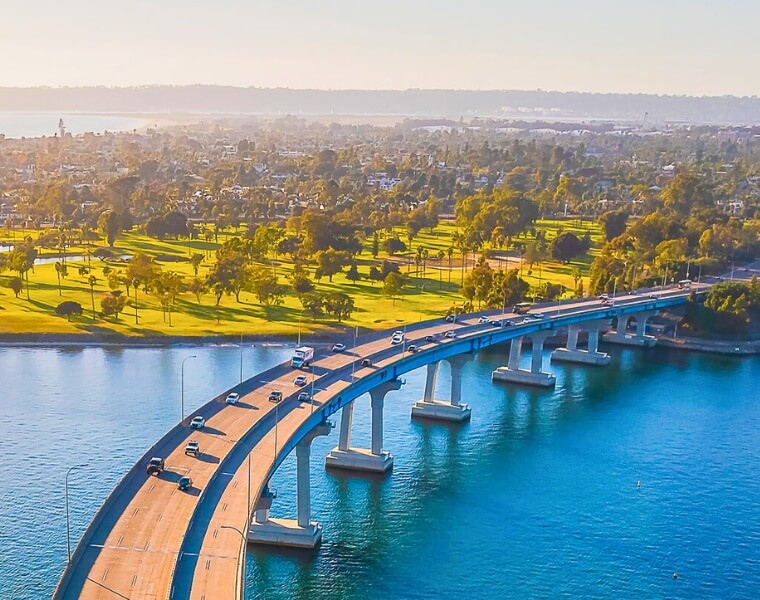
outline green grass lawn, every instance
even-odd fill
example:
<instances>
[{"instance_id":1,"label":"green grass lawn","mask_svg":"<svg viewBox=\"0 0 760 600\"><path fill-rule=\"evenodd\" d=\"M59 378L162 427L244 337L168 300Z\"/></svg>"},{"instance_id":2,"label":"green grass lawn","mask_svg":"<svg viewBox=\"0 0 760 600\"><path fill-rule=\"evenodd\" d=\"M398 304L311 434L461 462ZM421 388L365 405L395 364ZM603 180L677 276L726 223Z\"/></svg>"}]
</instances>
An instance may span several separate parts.
<instances>
[{"instance_id":1,"label":"green grass lawn","mask_svg":"<svg viewBox=\"0 0 760 600\"><path fill-rule=\"evenodd\" d=\"M255 334L297 336L298 332L325 332L354 327L379 330L442 315L454 304L463 301L458 289L461 279L462 255L455 251L450 272L448 257L438 261L437 252L451 246L451 236L457 229L453 224L443 223L433 231L420 231L406 256L389 257L381 252L376 261L371 255L372 238L365 239L365 250L356 260L362 279L354 284L343 273L315 282L318 291L344 291L355 300L355 310L351 318L342 324L327 319L313 320L306 314L295 294L286 295L284 305L272 309L269 321L253 295L243 291L238 304L233 296L224 296L218 310L213 295L205 294L199 303L190 292L180 296L172 313L170 326L156 298L140 290L137 296L138 320L136 324L134 308L128 306L118 319L93 317L92 296L96 314L101 310L101 299L110 292L102 269L107 266L116 271L126 268L122 261L104 262L94 258L77 258L102 245L68 247L68 275L59 286L53 262L37 265L29 275L29 300L25 288L17 299L7 283L15 274L8 271L0 274L0 333L118 333L131 336L156 335L190 336ZM176 271L189 281L194 275L192 267L186 260L193 252L206 255L198 274L204 278L214 260L213 253L219 244L196 240L157 240L130 231L118 239L113 250L116 255L132 255L137 252L175 257L172 261L158 261L164 271ZM546 261L541 268L540 279L574 288L572 269L580 267L586 288L589 266L601 242L601 232L595 223L579 229L568 221L538 221L535 227L547 230L547 239L553 239L560 226L581 236L589 229L595 247L589 255L569 264ZM399 262L408 283L399 299L391 300L381 294L382 283L372 283L367 276L371 266L387 258ZM79 302L86 312L70 321L55 314L55 306L66 300ZM15 230L12 235L2 229L0 242L20 242L27 234L36 239L40 232ZM274 266L282 284L293 267L289 260L278 256ZM415 265L412 258L419 244L429 251L424 273ZM88 266L98 280L92 295L87 282L89 275L78 275L79 266ZM525 265L522 276L532 285L539 284L539 268L535 264L530 276ZM40 258L58 257L57 250L40 248ZM504 251L503 255L519 261L517 253ZM466 268L471 268L474 258L471 254ZM406 242L404 231L398 230L399 236ZM314 266L307 269L314 278ZM220 236L222 242L229 236Z\"/></svg>"}]
</instances>

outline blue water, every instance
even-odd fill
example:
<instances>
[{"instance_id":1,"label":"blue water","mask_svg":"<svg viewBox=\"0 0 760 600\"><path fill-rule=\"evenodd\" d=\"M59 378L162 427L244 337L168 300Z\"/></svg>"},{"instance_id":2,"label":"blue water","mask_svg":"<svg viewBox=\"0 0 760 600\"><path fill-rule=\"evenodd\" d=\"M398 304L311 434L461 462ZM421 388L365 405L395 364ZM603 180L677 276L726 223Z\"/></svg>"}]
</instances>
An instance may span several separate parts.
<instances>
[{"instance_id":1,"label":"blue water","mask_svg":"<svg viewBox=\"0 0 760 600\"><path fill-rule=\"evenodd\" d=\"M409 421L410 404L422 396L423 372L409 373L406 386L385 399L385 447L395 455L395 468L388 478L336 478L321 469L322 458L336 443L336 434L315 440L312 452L312 515L324 525L324 544L315 555L248 552L248 597L257 599L534 598L760 598L760 380L760 360L635 350L613 350L613 364L608 368L551 367L558 379L556 391L538 391L490 384L490 371L503 362L503 354L485 353L465 368L466 401L473 407L472 422L460 427L424 425ZM239 348L225 347L158 349L0 349L0 456L0 598L43 598L50 595L66 559L63 480L67 466L88 461L91 467L73 471L69 480L72 536L75 542L111 488L137 457L179 417L180 360L194 353L185 370L185 401L188 411L239 379ZM279 495L273 507L274 516L295 516L295 459L291 457L273 479ZM243 349L246 378L286 358L288 349L256 346ZM361 398L355 411L353 445L369 444L369 401ZM444 398L449 376L443 366L439 396Z\"/></svg>"},{"instance_id":2,"label":"blue water","mask_svg":"<svg viewBox=\"0 0 760 600\"><path fill-rule=\"evenodd\" d=\"M88 132L95 133L129 131L145 127L145 120L140 118L105 114L55 113L51 112L19 111L0 111L0 134L4 134L8 138L51 136L58 134L58 127L59 119L63 119L67 132L75 135Z\"/></svg>"}]
</instances>

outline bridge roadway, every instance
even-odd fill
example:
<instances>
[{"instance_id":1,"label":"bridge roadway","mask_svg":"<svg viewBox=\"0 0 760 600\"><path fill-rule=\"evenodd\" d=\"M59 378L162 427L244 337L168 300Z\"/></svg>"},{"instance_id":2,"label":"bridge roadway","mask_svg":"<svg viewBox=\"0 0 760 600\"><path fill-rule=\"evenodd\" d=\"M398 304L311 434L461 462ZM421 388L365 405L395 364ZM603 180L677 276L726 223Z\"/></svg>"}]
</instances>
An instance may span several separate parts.
<instances>
[{"instance_id":1,"label":"bridge roadway","mask_svg":"<svg viewBox=\"0 0 760 600\"><path fill-rule=\"evenodd\" d=\"M252 509L278 465L308 432L355 398L381 383L424 365L459 353L472 352L537 330L683 303L690 291L666 288L651 298L648 292L616 297L614 308L602 307L596 299L537 305L531 312L544 313L548 318L501 328L476 323L479 315L502 317L501 310L464 315L455 326L438 319L407 326L407 342L420 346L418 354L405 353L403 346L389 346L387 331L358 338L356 347L343 353L318 352L313 368L315 394L311 402L299 404L293 379L298 372L285 363L258 375L231 389L242 393L239 405L224 404L225 391L173 428L146 453L120 481L88 527L58 585L54 599L171 598L217 600L240 598L240 571L244 547L240 534L221 525L233 526L246 532ZM145 466L151 456L165 456L167 468L159 477L148 477ZM189 439L199 440L202 453L196 458L184 454L184 446ZM185 474L192 476L194 486L189 493L178 491L176 481ZM186 425L195 414L206 417L206 427L199 432ZM426 335L440 334L455 328L456 339L440 337L433 342L423 342ZM277 405L267 401L270 390L283 390L284 400ZM372 358L372 367L360 367L361 358ZM505 318L522 321L522 317L507 313ZM702 283L700 293L710 287Z\"/></svg>"}]
</instances>

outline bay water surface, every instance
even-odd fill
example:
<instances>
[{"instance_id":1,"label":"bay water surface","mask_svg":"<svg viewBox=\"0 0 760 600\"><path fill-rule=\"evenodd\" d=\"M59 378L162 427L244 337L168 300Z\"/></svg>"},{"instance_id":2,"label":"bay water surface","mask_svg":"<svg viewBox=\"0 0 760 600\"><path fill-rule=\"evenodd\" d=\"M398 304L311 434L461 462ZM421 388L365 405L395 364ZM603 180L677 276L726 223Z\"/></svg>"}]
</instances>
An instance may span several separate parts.
<instances>
[{"instance_id":1,"label":"bay water surface","mask_svg":"<svg viewBox=\"0 0 760 600\"><path fill-rule=\"evenodd\" d=\"M490 598L759 598L760 590L760 358L725 358L660 350L613 349L609 368L550 366L557 377L557 389L546 391L491 384L490 371L505 362L504 349L482 353L465 367L463 397L473 407L471 423L450 427L411 422L410 405L422 396L424 371L407 374L405 387L386 396L384 447L395 455L394 470L385 479L340 477L325 473L321 459L337 442L337 431L312 445L312 514L324 527L323 546L314 554L248 550L247 598L334 600ZM240 348L225 346L153 348L0 348L0 588L0 598L33 599L50 597L67 559L63 477L70 465L90 464L70 472L69 489L72 545L76 542L111 489L142 453L179 419L181 359L195 354L185 365L185 407L188 412L239 381ZM291 455L272 481L277 494L272 515L295 517L295 457ZM244 378L287 359L292 349L259 345L243 347ZM360 398L354 412L353 446L368 446L370 433L369 399ZM438 396L445 399L449 372L443 363Z\"/></svg>"}]
</instances>

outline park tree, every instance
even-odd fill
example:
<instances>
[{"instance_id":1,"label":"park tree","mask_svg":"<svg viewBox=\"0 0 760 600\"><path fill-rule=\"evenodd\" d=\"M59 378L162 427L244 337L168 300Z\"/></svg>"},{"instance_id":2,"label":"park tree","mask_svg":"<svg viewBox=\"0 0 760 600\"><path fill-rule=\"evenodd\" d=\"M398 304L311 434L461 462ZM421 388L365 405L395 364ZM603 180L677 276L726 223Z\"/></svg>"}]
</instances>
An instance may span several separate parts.
<instances>
[{"instance_id":1,"label":"park tree","mask_svg":"<svg viewBox=\"0 0 760 600\"><path fill-rule=\"evenodd\" d=\"M203 254L198 253L194 253L190 258L190 262L194 272L194 274L197 278L200 265L202 262L204 257Z\"/></svg>"},{"instance_id":2,"label":"park tree","mask_svg":"<svg viewBox=\"0 0 760 600\"><path fill-rule=\"evenodd\" d=\"M401 294L404 283L402 275L396 272L391 272L385 277L382 291L383 295L392 299L392 302L395 306L395 298Z\"/></svg>"},{"instance_id":3,"label":"park tree","mask_svg":"<svg viewBox=\"0 0 760 600\"><path fill-rule=\"evenodd\" d=\"M60 261L58 261L54 264L56 272L57 277L59 292L59 296L63 295L62 294L61 283L61 279L67 277L68 271L66 264Z\"/></svg>"},{"instance_id":4,"label":"park tree","mask_svg":"<svg viewBox=\"0 0 760 600\"><path fill-rule=\"evenodd\" d=\"M551 244L551 253L553 258L562 262L568 262L577 256L585 252L586 248L582 240L577 237L573 232L565 231L555 237Z\"/></svg>"},{"instance_id":5,"label":"park tree","mask_svg":"<svg viewBox=\"0 0 760 600\"><path fill-rule=\"evenodd\" d=\"M627 221L629 216L627 212L620 210L614 210L603 213L599 218L599 223L601 224L604 231L606 240L610 241L625 232L627 225Z\"/></svg>"},{"instance_id":6,"label":"park tree","mask_svg":"<svg viewBox=\"0 0 760 600\"><path fill-rule=\"evenodd\" d=\"M122 224L121 219L118 213L112 210L108 210L100 214L98 221L98 228L101 233L106 239L110 247L114 246L116 238L122 229Z\"/></svg>"},{"instance_id":7,"label":"park tree","mask_svg":"<svg viewBox=\"0 0 760 600\"><path fill-rule=\"evenodd\" d=\"M349 319L354 308L354 301L349 295L342 292L334 292L326 295L324 302L325 309L327 313L337 318L339 324L344 319Z\"/></svg>"},{"instance_id":8,"label":"park tree","mask_svg":"<svg viewBox=\"0 0 760 600\"><path fill-rule=\"evenodd\" d=\"M290 277L290 282L296 295L303 295L314 291L314 284L302 268L296 268Z\"/></svg>"},{"instance_id":9,"label":"park tree","mask_svg":"<svg viewBox=\"0 0 760 600\"><path fill-rule=\"evenodd\" d=\"M14 292L16 298L18 298L23 288L23 280L19 277L11 277L8 283L8 287Z\"/></svg>"},{"instance_id":10,"label":"park tree","mask_svg":"<svg viewBox=\"0 0 760 600\"><path fill-rule=\"evenodd\" d=\"M407 245L401 240L397 236L386 238L383 244L383 248L389 255L393 256L399 253L405 252L407 249Z\"/></svg>"},{"instance_id":11,"label":"park tree","mask_svg":"<svg viewBox=\"0 0 760 600\"><path fill-rule=\"evenodd\" d=\"M8 253L7 262L7 267L11 270L17 272L22 280L26 279L27 299L30 299L29 288L29 271L32 270L37 256L37 251L31 242L27 241L25 243L15 246L13 250Z\"/></svg>"},{"instance_id":12,"label":"park tree","mask_svg":"<svg viewBox=\"0 0 760 600\"><path fill-rule=\"evenodd\" d=\"M340 270L351 261L351 255L346 251L338 251L331 248L324 251L318 252L316 256L318 277L323 276L327 276L332 283L332 276L342 271Z\"/></svg>"},{"instance_id":13,"label":"park tree","mask_svg":"<svg viewBox=\"0 0 760 600\"><path fill-rule=\"evenodd\" d=\"M324 309L325 295L318 292L309 292L299 296L299 299L303 307L315 320L324 314Z\"/></svg>"},{"instance_id":14,"label":"park tree","mask_svg":"<svg viewBox=\"0 0 760 600\"><path fill-rule=\"evenodd\" d=\"M83 311L82 306L78 302L70 301L64 301L56 307L55 311L58 316L65 316L70 323L71 317L75 315L81 315Z\"/></svg>"},{"instance_id":15,"label":"park tree","mask_svg":"<svg viewBox=\"0 0 760 600\"><path fill-rule=\"evenodd\" d=\"M350 281L354 283L354 284L361 279L361 275L359 274L357 265L354 261L351 265L347 273L346 274L346 278Z\"/></svg>"},{"instance_id":16,"label":"park tree","mask_svg":"<svg viewBox=\"0 0 760 600\"><path fill-rule=\"evenodd\" d=\"M258 265L251 268L248 285L248 290L255 294L261 305L265 307L265 311L268 321L271 317L271 309L283 303L286 292L286 287L278 283L276 275L273 274L271 270L261 265Z\"/></svg>"},{"instance_id":17,"label":"park tree","mask_svg":"<svg viewBox=\"0 0 760 600\"><path fill-rule=\"evenodd\" d=\"M126 304L126 297L121 295L115 296L111 294L103 297L101 300L101 312L104 317L115 316L117 320L119 315L122 312Z\"/></svg>"},{"instance_id":18,"label":"park tree","mask_svg":"<svg viewBox=\"0 0 760 600\"><path fill-rule=\"evenodd\" d=\"M181 293L183 285L183 280L182 276L174 272L163 272L155 278L152 288L152 292L158 299L162 307L165 321L168 315L168 322L170 327L172 326L171 315L177 296Z\"/></svg>"},{"instance_id":19,"label":"park tree","mask_svg":"<svg viewBox=\"0 0 760 600\"><path fill-rule=\"evenodd\" d=\"M206 278L206 283L214 292L216 299L216 306L219 306L223 294L235 295L237 303L241 291L246 288L250 273L245 256L240 252L223 248L217 251L217 260L212 266Z\"/></svg>"},{"instance_id":20,"label":"park tree","mask_svg":"<svg viewBox=\"0 0 760 600\"><path fill-rule=\"evenodd\" d=\"M188 284L188 291L194 294L197 300L198 304L200 304L202 295L208 292L208 288L203 280L197 277L196 277Z\"/></svg>"}]
</instances>

